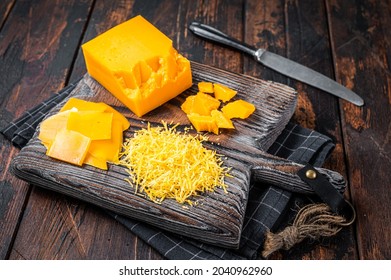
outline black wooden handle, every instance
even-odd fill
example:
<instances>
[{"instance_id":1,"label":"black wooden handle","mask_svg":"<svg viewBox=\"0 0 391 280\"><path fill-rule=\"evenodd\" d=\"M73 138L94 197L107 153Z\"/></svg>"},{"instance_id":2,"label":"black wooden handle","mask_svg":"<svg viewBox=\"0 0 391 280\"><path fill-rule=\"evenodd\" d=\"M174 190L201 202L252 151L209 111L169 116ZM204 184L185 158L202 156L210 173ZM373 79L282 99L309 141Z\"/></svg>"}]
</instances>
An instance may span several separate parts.
<instances>
[{"instance_id":1,"label":"black wooden handle","mask_svg":"<svg viewBox=\"0 0 391 280\"><path fill-rule=\"evenodd\" d=\"M300 164L265 153L261 153L256 157L255 164L252 169L252 180L260 182L265 182L292 192L304 194L315 194L314 190L298 176L298 171L305 166ZM336 189L341 193L343 193L346 187L346 182L343 176L337 172L322 168L315 168L318 172L326 178L333 186Z\"/></svg>"},{"instance_id":2,"label":"black wooden handle","mask_svg":"<svg viewBox=\"0 0 391 280\"><path fill-rule=\"evenodd\" d=\"M251 46L237 40L214 28L204 24L197 22L192 22L188 28L195 34L206 39L237 49L252 56L255 56L256 49Z\"/></svg>"}]
</instances>

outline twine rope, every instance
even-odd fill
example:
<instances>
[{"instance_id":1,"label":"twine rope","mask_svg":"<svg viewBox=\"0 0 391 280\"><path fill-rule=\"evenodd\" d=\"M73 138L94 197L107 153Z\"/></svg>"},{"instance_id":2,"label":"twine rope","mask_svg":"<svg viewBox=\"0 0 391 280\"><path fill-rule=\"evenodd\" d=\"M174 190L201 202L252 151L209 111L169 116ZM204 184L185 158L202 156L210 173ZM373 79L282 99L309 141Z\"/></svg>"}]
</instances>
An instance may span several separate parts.
<instances>
[{"instance_id":1,"label":"twine rope","mask_svg":"<svg viewBox=\"0 0 391 280\"><path fill-rule=\"evenodd\" d=\"M288 250L298 243L302 241L306 238L317 239L321 237L331 237L338 233L346 224L346 220L344 217L337 215L332 212L327 204L321 203L317 204L309 204L300 209L292 225L287 227L279 233L273 233L269 231L266 234L264 248L262 255L265 259L273 253L281 249Z\"/></svg>"}]
</instances>

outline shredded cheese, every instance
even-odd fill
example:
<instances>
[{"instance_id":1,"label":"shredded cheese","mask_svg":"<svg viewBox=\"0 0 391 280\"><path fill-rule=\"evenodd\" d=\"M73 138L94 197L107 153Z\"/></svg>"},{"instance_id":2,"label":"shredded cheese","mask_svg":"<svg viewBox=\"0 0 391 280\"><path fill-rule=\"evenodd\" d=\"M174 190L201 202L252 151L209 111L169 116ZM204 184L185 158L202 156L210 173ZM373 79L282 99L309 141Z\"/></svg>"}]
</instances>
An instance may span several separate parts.
<instances>
[{"instance_id":1,"label":"shredded cheese","mask_svg":"<svg viewBox=\"0 0 391 280\"><path fill-rule=\"evenodd\" d=\"M142 129L136 132L133 138L128 138L124 142L120 163L128 168L129 176L128 181L135 189L136 193L140 193L144 192L151 200L157 203L161 203L165 198L172 198L181 203L187 203L192 205L191 197L206 191L214 192L216 187L221 187L226 191L226 185L223 178L228 174L229 168L223 166L222 157L212 150L207 149L203 146L203 142L207 140L207 136L199 135L192 136L186 132L180 132L175 129L179 125L169 126L163 122L163 126L155 127L151 127L149 123L146 129Z\"/></svg>"}]
</instances>

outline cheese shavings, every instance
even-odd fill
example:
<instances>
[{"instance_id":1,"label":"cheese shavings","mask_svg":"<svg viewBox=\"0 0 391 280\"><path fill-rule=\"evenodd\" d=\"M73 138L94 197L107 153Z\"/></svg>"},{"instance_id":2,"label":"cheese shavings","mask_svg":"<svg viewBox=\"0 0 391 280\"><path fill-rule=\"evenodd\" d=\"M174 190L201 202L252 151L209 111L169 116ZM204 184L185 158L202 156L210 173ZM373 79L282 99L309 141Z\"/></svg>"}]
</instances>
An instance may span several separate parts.
<instances>
[{"instance_id":1,"label":"cheese shavings","mask_svg":"<svg viewBox=\"0 0 391 280\"><path fill-rule=\"evenodd\" d=\"M147 129L142 129L136 132L133 138L129 138L124 141L123 150L120 164L128 167L129 177L128 182L134 187L136 192L144 192L153 202L160 203L166 198L173 198L178 202L192 204L190 197L208 191L213 192L216 187L222 187L226 192L226 185L223 178L228 174L229 169L223 166L223 162L220 155L216 154L216 152L205 148L202 143L208 139L204 136L200 135L192 136L184 132L180 132L176 130L177 125L170 127L163 121L163 126L155 127L151 127L149 123Z\"/></svg>"}]
</instances>

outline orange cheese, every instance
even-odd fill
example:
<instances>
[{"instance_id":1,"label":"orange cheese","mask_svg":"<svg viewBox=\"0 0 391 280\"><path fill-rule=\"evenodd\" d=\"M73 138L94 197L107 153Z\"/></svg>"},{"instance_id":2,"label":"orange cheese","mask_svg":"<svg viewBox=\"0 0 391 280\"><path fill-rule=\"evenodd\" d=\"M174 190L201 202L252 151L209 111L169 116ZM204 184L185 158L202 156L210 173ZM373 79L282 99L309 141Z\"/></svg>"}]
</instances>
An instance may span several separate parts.
<instances>
[{"instance_id":1,"label":"orange cheese","mask_svg":"<svg viewBox=\"0 0 391 280\"><path fill-rule=\"evenodd\" d=\"M62 130L62 129L66 128L68 119L71 112L74 112L78 110L74 108L69 110L63 111L61 112L51 116L44 120L40 125L40 129L38 137L43 143L46 148L49 148L53 141L58 131Z\"/></svg>"},{"instance_id":2,"label":"orange cheese","mask_svg":"<svg viewBox=\"0 0 391 280\"><path fill-rule=\"evenodd\" d=\"M107 105L101 102L100 103L92 102L85 100L80 99L73 97L72 97L68 99L68 101L61 107L60 112L61 112L72 109L73 108L77 109L77 111L90 111L103 112L107 109Z\"/></svg>"},{"instance_id":3,"label":"orange cheese","mask_svg":"<svg viewBox=\"0 0 391 280\"><path fill-rule=\"evenodd\" d=\"M77 112L71 112L68 118L67 125L67 129L79 132L88 137L92 140L97 140L110 139L112 134L112 127L113 113L100 112L92 111L79 111Z\"/></svg>"},{"instance_id":4,"label":"orange cheese","mask_svg":"<svg viewBox=\"0 0 391 280\"><path fill-rule=\"evenodd\" d=\"M94 140L92 141L89 149L89 153L96 158L105 160L106 161L114 163L118 163L119 159L119 153L120 153L123 141L123 136L121 124L117 122L113 122L112 127L111 133L112 135L110 139L102 140Z\"/></svg>"},{"instance_id":5,"label":"orange cheese","mask_svg":"<svg viewBox=\"0 0 391 280\"><path fill-rule=\"evenodd\" d=\"M125 116L112 107L102 102L101 102L97 104L104 104L105 106L105 111L103 112L108 112L113 113L113 122L117 122L121 123L122 129L124 131L128 129L130 125L129 121L127 120Z\"/></svg>"},{"instance_id":6,"label":"orange cheese","mask_svg":"<svg viewBox=\"0 0 391 280\"><path fill-rule=\"evenodd\" d=\"M50 147L47 151L47 155L54 158L70 163L81 166L83 163L88 151L91 141L91 139L78 132L73 131L65 129L61 129L56 135Z\"/></svg>"},{"instance_id":7,"label":"orange cheese","mask_svg":"<svg viewBox=\"0 0 391 280\"><path fill-rule=\"evenodd\" d=\"M203 81L198 83L198 89L200 92L209 93L214 93L214 89L213 84L214 83L208 82Z\"/></svg>"},{"instance_id":8,"label":"orange cheese","mask_svg":"<svg viewBox=\"0 0 391 280\"><path fill-rule=\"evenodd\" d=\"M182 103L181 108L186 114L189 114L193 112L193 109L196 95L190 95L192 96L188 96L184 102Z\"/></svg>"},{"instance_id":9,"label":"orange cheese","mask_svg":"<svg viewBox=\"0 0 391 280\"><path fill-rule=\"evenodd\" d=\"M209 95L202 92L199 92L195 95L189 96L181 106L181 109L187 114L195 113L201 115L205 116L209 116L211 111L217 109L220 105L220 101Z\"/></svg>"},{"instance_id":10,"label":"orange cheese","mask_svg":"<svg viewBox=\"0 0 391 280\"><path fill-rule=\"evenodd\" d=\"M211 132L218 134L220 129L233 129L235 128L231 119L234 118L240 118L244 119L250 116L255 110L255 106L252 104L243 100L230 101L238 92L224 85L216 83L201 81L198 85L199 92L195 95L191 95L186 98L185 102L182 103L181 108L186 114L194 128L199 132L204 131ZM219 110L221 104L220 100L228 103ZM213 93L214 97L206 93Z\"/></svg>"},{"instance_id":11,"label":"orange cheese","mask_svg":"<svg viewBox=\"0 0 391 280\"><path fill-rule=\"evenodd\" d=\"M190 121L194 127L198 132L205 131L211 132L215 134L219 134L219 128L214 118L211 116L200 115L196 113L192 113L188 115L187 116Z\"/></svg>"},{"instance_id":12,"label":"orange cheese","mask_svg":"<svg viewBox=\"0 0 391 280\"><path fill-rule=\"evenodd\" d=\"M88 73L132 111L136 116L141 116L163 104L181 93L192 85L192 75L189 61L175 50L171 40L141 16L137 16L127 21L114 27L86 43L82 47Z\"/></svg>"},{"instance_id":13,"label":"orange cheese","mask_svg":"<svg viewBox=\"0 0 391 280\"><path fill-rule=\"evenodd\" d=\"M94 156L88 152L85 158L83 163L89 165L96 167L103 170L108 170L107 162L105 159L99 158Z\"/></svg>"},{"instance_id":14,"label":"orange cheese","mask_svg":"<svg viewBox=\"0 0 391 280\"><path fill-rule=\"evenodd\" d=\"M218 128L233 129L234 129L234 126L231 120L224 115L221 111L217 110L213 110L211 113L211 116L214 120L215 121Z\"/></svg>"},{"instance_id":15,"label":"orange cheese","mask_svg":"<svg viewBox=\"0 0 391 280\"><path fill-rule=\"evenodd\" d=\"M215 98L224 102L226 102L233 98L237 93L238 92L226 86L219 84L214 84L214 94Z\"/></svg>"},{"instance_id":16,"label":"orange cheese","mask_svg":"<svg viewBox=\"0 0 391 280\"><path fill-rule=\"evenodd\" d=\"M252 104L246 101L242 100L238 100L231 102L226 105L221 109L223 113L226 117L230 119L235 118L239 118L244 119L250 116L255 110L255 106Z\"/></svg>"},{"instance_id":17,"label":"orange cheese","mask_svg":"<svg viewBox=\"0 0 391 280\"><path fill-rule=\"evenodd\" d=\"M234 126L231 120L224 116L224 114L220 111L215 109L211 111L210 115L202 115L195 113L191 113L187 115L188 118L192 124L195 129L199 132L205 131L214 133L215 135L219 134L219 130L220 128L229 129L234 129Z\"/></svg>"},{"instance_id":18,"label":"orange cheese","mask_svg":"<svg viewBox=\"0 0 391 280\"><path fill-rule=\"evenodd\" d=\"M39 138L47 149L47 155L74 164L81 165L84 163L101 169L108 170L107 161L115 164L119 163L119 154L122 146L123 138L123 131L127 129L130 125L129 121L120 113L109 105L101 102L97 103L74 98L70 98L60 110L60 112L44 120L40 125ZM61 141L73 141L73 144L64 144L62 149ZM79 143L75 140L77 135L81 135L86 138L79 137ZM89 140L87 151L84 150L86 141Z\"/></svg>"},{"instance_id":19,"label":"orange cheese","mask_svg":"<svg viewBox=\"0 0 391 280\"><path fill-rule=\"evenodd\" d=\"M120 113L112 107L107 104L103 102L93 102L80 99L73 97L71 97L63 106L60 110L60 112L61 112L72 109L76 109L76 111L87 111L104 112L108 112L113 113L113 120L121 122L123 130L124 130L128 129L130 125L129 121L125 118L123 114Z\"/></svg>"}]
</instances>

